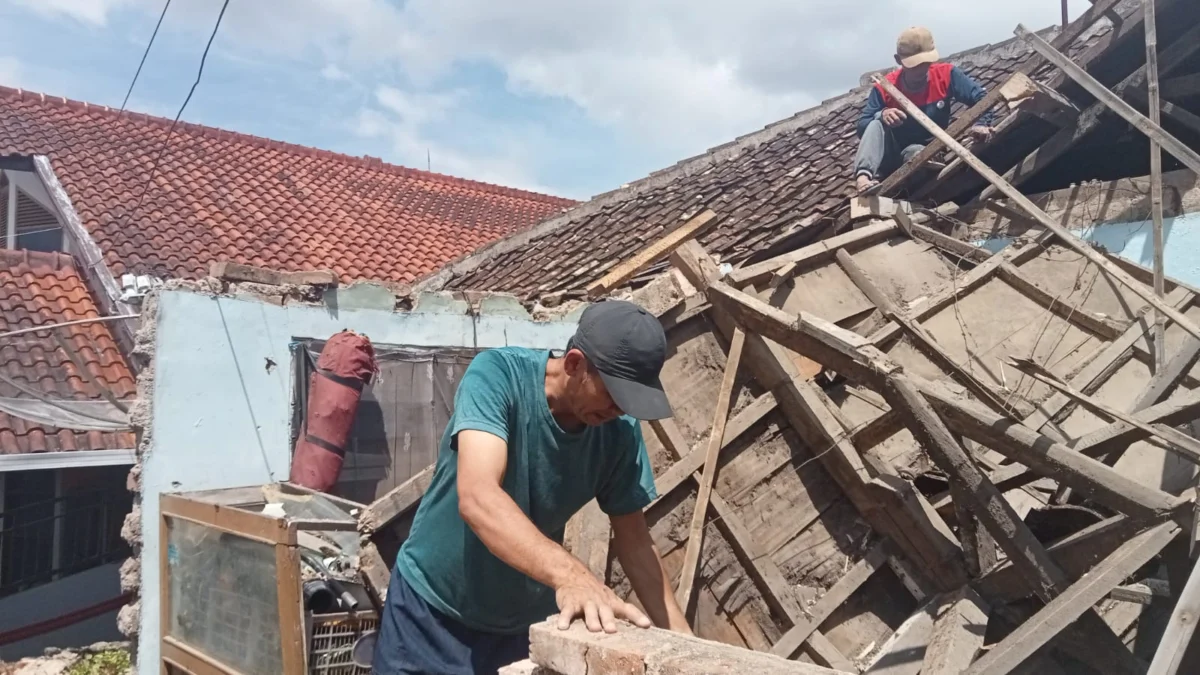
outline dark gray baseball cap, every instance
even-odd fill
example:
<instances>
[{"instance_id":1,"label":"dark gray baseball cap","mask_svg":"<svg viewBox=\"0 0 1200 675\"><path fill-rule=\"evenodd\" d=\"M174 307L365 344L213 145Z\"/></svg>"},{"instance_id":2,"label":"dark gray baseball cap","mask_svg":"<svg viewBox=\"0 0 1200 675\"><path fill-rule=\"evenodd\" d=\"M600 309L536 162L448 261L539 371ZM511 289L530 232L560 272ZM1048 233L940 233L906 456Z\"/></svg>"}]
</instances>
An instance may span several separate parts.
<instances>
[{"instance_id":1,"label":"dark gray baseball cap","mask_svg":"<svg viewBox=\"0 0 1200 675\"><path fill-rule=\"evenodd\" d=\"M666 358L667 346L666 336L658 319L641 307L626 301L609 300L589 305L582 314L575 334L568 347L579 349L599 373L610 395L624 413L636 419L655 420L671 417L673 413L659 377Z\"/></svg>"}]
</instances>

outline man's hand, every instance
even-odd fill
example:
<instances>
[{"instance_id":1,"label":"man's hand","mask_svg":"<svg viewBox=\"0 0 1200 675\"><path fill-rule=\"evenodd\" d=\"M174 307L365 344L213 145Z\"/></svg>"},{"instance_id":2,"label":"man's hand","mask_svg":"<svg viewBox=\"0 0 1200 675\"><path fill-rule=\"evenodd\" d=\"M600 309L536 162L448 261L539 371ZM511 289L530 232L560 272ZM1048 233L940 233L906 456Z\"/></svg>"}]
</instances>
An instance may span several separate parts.
<instances>
[{"instance_id":1,"label":"man's hand","mask_svg":"<svg viewBox=\"0 0 1200 675\"><path fill-rule=\"evenodd\" d=\"M991 127L980 125L976 125L969 128L969 132L978 142L986 142L990 140L994 132Z\"/></svg>"},{"instance_id":2,"label":"man's hand","mask_svg":"<svg viewBox=\"0 0 1200 675\"><path fill-rule=\"evenodd\" d=\"M617 628L616 619L623 619L645 629L652 626L650 619L630 603L623 601L610 589L589 573L581 573L572 576L567 582L556 589L556 601L559 608L558 629L563 630L568 629L573 619L582 615L588 631L614 633Z\"/></svg>"},{"instance_id":3,"label":"man's hand","mask_svg":"<svg viewBox=\"0 0 1200 675\"><path fill-rule=\"evenodd\" d=\"M882 112L881 119L886 126L893 127L900 125L907 119L907 114L902 110L894 108L887 108Z\"/></svg>"}]
</instances>

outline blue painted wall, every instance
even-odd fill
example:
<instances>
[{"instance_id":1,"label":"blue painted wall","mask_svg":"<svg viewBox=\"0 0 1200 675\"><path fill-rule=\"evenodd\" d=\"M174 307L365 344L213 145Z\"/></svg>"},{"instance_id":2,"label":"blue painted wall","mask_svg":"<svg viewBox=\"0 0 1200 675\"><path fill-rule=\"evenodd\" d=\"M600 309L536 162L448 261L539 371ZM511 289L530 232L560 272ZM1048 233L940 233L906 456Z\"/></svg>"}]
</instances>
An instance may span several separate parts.
<instances>
[{"instance_id":1,"label":"blue painted wall","mask_svg":"<svg viewBox=\"0 0 1200 675\"><path fill-rule=\"evenodd\" d=\"M300 305L278 306L252 300L212 297L185 291L163 291L158 300L151 452L142 466L142 588L159 588L159 494L251 485L286 479L289 473L292 382L290 343L297 338L325 339L346 328L368 335L373 342L400 345L493 348L508 345L562 349L574 331L574 322L537 323L527 319L488 315L476 318L459 314L407 313L365 309L352 310ZM143 675L159 673L160 610L158 593L142 595L138 671Z\"/></svg>"},{"instance_id":2,"label":"blue painted wall","mask_svg":"<svg viewBox=\"0 0 1200 675\"><path fill-rule=\"evenodd\" d=\"M1166 275L1193 286L1200 286L1200 213L1191 213L1176 217L1164 219L1164 269ZM1109 251L1127 260L1151 268L1153 264L1153 246L1152 223L1148 221L1101 224L1087 230L1080 230L1075 233L1086 240L1103 245ZM975 243L994 252L1000 250L1009 243L1010 239L1002 238Z\"/></svg>"}]
</instances>

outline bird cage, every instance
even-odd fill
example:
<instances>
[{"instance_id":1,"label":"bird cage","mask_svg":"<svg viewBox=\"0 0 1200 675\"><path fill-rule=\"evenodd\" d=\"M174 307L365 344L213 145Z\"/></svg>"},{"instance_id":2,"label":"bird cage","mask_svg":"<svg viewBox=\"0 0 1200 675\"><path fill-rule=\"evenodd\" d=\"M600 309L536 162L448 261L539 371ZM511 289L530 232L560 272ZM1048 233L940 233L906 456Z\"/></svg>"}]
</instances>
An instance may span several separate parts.
<instances>
[{"instance_id":1,"label":"bird cage","mask_svg":"<svg viewBox=\"0 0 1200 675\"><path fill-rule=\"evenodd\" d=\"M337 623L305 611L307 585L301 559L353 560L357 555L358 537L355 514L360 505L285 483L160 496L160 553L161 655L164 672L203 675L214 673L229 675L300 675L307 672L356 673L355 669L310 669L309 654L320 654L326 663L343 643L373 629L378 617L362 590L349 581L339 586L348 606L366 610L342 612Z\"/></svg>"}]
</instances>

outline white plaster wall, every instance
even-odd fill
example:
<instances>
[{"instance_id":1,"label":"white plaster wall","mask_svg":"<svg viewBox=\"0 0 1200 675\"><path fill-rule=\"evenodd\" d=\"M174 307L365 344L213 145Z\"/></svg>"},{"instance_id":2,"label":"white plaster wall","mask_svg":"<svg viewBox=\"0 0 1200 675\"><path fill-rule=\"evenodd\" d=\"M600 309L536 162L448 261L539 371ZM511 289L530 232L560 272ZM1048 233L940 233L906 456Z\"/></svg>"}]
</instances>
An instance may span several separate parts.
<instances>
[{"instance_id":1,"label":"white plaster wall","mask_svg":"<svg viewBox=\"0 0 1200 675\"><path fill-rule=\"evenodd\" d=\"M113 599L121 595L119 579L119 562L90 569L0 600L0 632L48 620ZM55 631L0 647L0 661L15 661L26 656L40 656L47 647L67 648L87 646L99 642L124 640L116 625L117 609Z\"/></svg>"},{"instance_id":2,"label":"white plaster wall","mask_svg":"<svg viewBox=\"0 0 1200 675\"><path fill-rule=\"evenodd\" d=\"M159 494L259 484L288 478L292 381L290 344L294 338L327 338L346 327L366 335L374 342L401 345L493 348L509 345L562 349L574 331L574 322L537 323L527 319L495 315L476 318L453 314L399 313L377 310L341 310L301 305L278 306L253 300L212 297L186 291L165 291L159 296L154 368L155 376L151 453L142 460L142 588L159 589ZM156 592L142 595L138 671L143 675L157 675L159 668L159 598ZM268 370L267 358L277 364Z\"/></svg>"}]
</instances>

